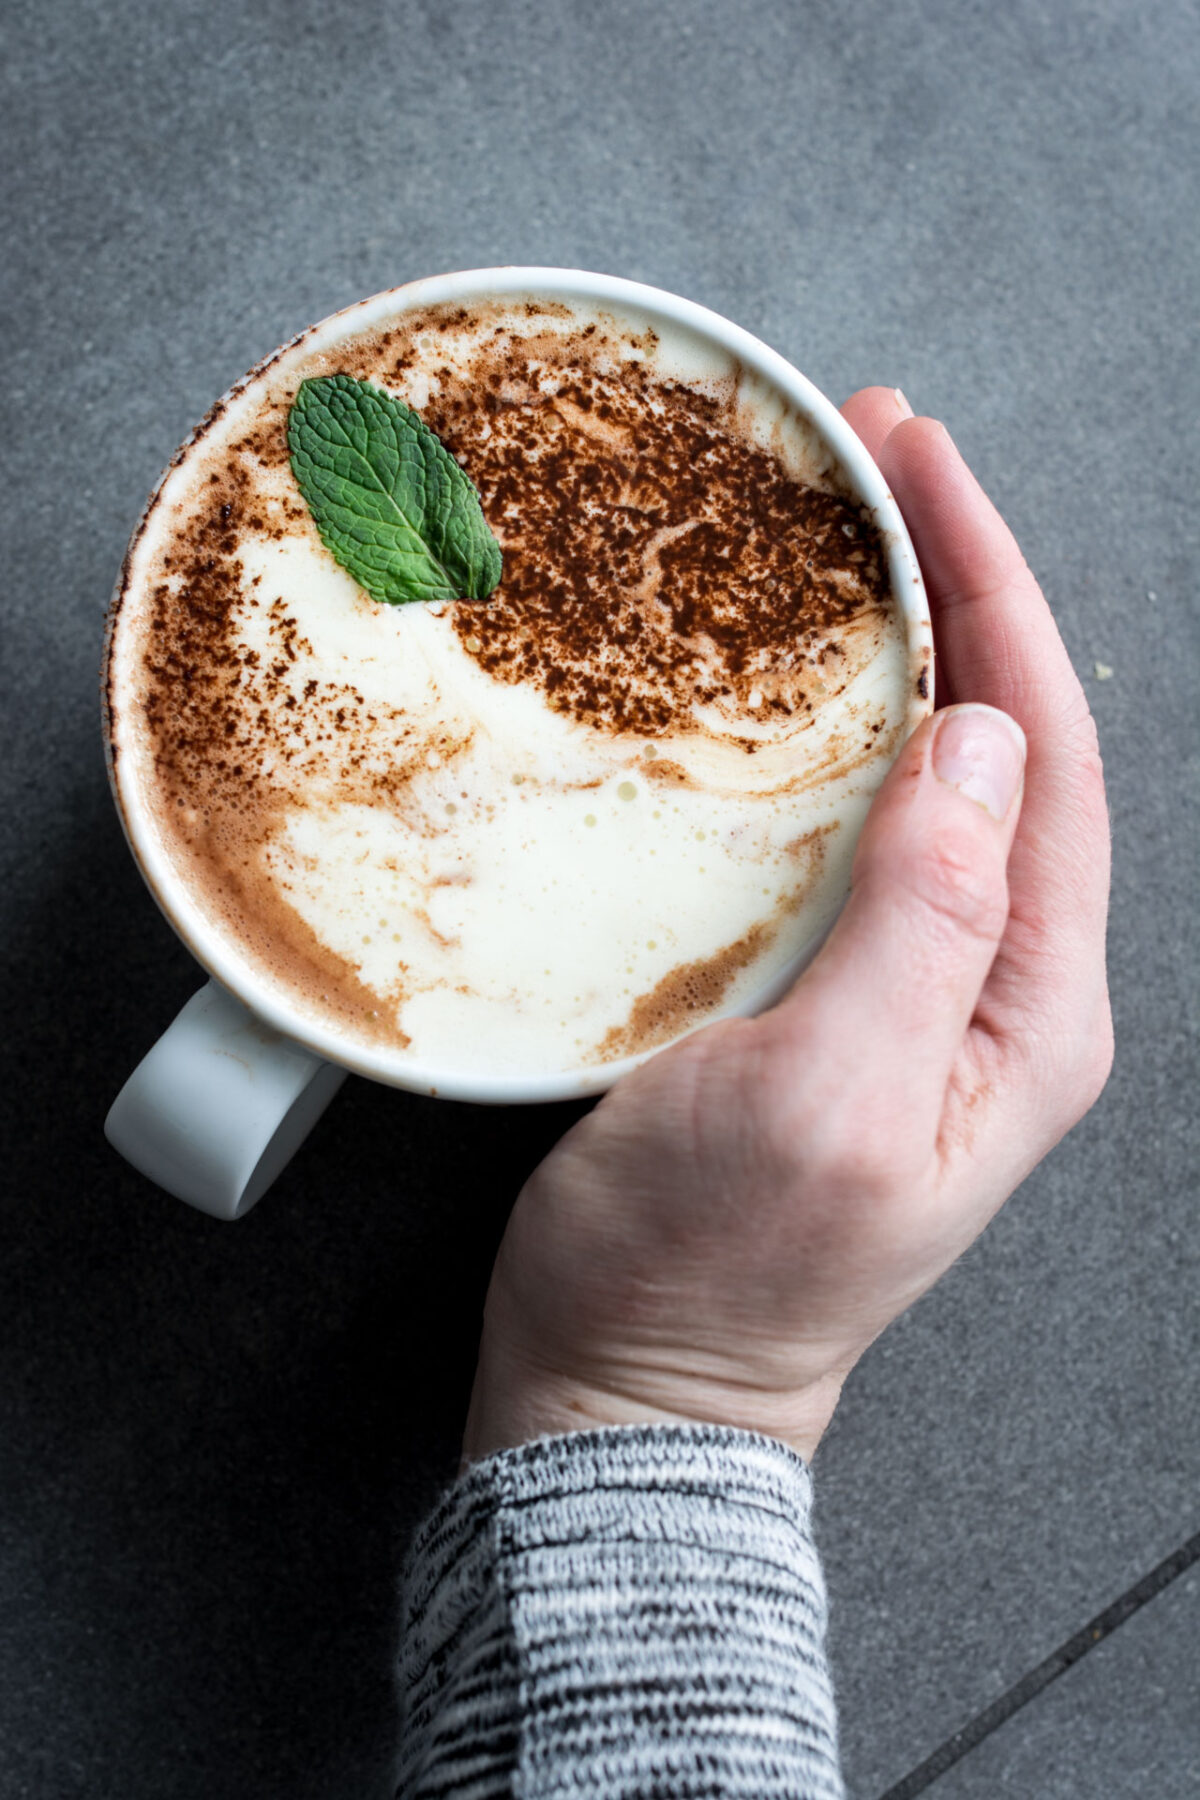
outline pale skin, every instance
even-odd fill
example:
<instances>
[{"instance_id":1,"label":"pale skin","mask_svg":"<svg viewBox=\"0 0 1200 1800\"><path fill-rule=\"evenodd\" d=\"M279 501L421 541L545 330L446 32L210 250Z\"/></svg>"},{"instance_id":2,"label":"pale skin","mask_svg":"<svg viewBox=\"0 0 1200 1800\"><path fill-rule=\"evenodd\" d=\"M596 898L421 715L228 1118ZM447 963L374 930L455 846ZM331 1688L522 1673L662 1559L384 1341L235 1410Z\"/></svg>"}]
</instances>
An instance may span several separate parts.
<instances>
[{"instance_id":1,"label":"pale skin","mask_svg":"<svg viewBox=\"0 0 1200 1800\"><path fill-rule=\"evenodd\" d=\"M850 898L825 948L784 999L763 1017L711 1025L639 1068L570 1131L525 1185L511 1217L491 1282L464 1447L466 1461L544 1434L649 1421L707 1421L771 1434L811 1459L850 1370L873 1339L953 1264L1031 1169L1099 1097L1112 1061L1112 1031L1103 960L1109 867L1108 822L1095 726L1047 604L1017 545L938 422L915 416L896 389L864 388L842 410L876 458L905 515L927 581L936 636L938 712L910 739L874 803L857 850Z\"/></svg>"}]
</instances>

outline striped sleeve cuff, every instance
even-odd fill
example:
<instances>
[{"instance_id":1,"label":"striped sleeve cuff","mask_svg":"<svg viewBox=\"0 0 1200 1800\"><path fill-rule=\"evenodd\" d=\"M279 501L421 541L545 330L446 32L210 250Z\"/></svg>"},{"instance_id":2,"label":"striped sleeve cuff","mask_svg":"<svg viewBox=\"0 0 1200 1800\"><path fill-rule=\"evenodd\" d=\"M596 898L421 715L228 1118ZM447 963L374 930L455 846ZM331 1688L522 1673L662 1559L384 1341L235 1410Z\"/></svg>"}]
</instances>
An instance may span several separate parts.
<instances>
[{"instance_id":1,"label":"striped sleeve cuff","mask_svg":"<svg viewBox=\"0 0 1200 1800\"><path fill-rule=\"evenodd\" d=\"M453 1794L463 1800L520 1794L526 1800L624 1800L653 1795L659 1800L841 1800L835 1716L824 1650L826 1607L823 1580L809 1528L810 1480L802 1460L775 1440L711 1426L646 1426L604 1430L536 1441L478 1463L452 1488L419 1532L408 1567L400 1673L404 1715L399 1792L406 1800Z\"/></svg>"}]
</instances>

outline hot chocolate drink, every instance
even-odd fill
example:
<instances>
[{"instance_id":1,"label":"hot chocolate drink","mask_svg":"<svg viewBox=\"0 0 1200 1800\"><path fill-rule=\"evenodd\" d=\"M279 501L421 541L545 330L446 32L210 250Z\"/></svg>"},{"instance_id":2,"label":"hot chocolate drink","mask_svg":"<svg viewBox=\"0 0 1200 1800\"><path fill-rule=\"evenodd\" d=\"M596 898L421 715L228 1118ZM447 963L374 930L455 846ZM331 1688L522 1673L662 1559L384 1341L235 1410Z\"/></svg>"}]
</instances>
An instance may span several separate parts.
<instances>
[{"instance_id":1,"label":"hot chocolate drink","mask_svg":"<svg viewBox=\"0 0 1200 1800\"><path fill-rule=\"evenodd\" d=\"M107 677L110 741L122 806L138 810L206 926L322 1040L373 1056L373 1071L404 1084L409 1068L581 1075L653 1048L776 987L837 911L859 822L912 719L917 669L880 534L823 441L773 389L696 332L586 302L513 295L414 310L402 289L394 308L376 301L306 335L261 368L213 412L169 472L130 551L114 612ZM338 373L369 381L415 408L472 479L503 554L503 579L487 599L387 606L367 596L322 543L289 463L287 420L302 380Z\"/></svg>"}]
</instances>

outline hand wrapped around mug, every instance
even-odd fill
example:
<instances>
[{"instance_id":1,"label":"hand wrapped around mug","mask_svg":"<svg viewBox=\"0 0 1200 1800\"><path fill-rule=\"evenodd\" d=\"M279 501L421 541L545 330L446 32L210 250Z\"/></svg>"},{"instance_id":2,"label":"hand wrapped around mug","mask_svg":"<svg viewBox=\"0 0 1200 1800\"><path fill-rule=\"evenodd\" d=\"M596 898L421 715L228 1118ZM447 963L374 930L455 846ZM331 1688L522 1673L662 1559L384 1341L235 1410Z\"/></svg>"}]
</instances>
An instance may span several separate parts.
<instances>
[{"instance_id":1,"label":"hand wrapped around mug","mask_svg":"<svg viewBox=\"0 0 1200 1800\"><path fill-rule=\"evenodd\" d=\"M929 588L937 642L940 711L910 739L873 806L856 854L851 896L825 949L783 1001L759 1019L722 1021L658 1056L620 1084L568 1134L530 1179L516 1205L493 1274L465 1446L468 1460L545 1433L652 1420L707 1420L771 1433L811 1457L850 1369L872 1340L964 1251L1023 1177L1096 1100L1111 1066L1112 1036L1104 967L1109 832L1094 725L1048 608L1015 543L938 423L916 418L893 389L864 389L843 410L882 468L906 516Z\"/></svg>"}]
</instances>

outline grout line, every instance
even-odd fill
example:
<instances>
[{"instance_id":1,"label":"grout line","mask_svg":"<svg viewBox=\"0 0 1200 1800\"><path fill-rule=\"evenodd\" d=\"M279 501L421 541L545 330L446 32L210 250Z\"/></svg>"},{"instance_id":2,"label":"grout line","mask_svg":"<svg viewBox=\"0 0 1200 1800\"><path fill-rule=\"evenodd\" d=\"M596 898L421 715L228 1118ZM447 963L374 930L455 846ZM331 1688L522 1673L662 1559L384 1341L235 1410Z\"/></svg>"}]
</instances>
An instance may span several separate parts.
<instances>
[{"instance_id":1,"label":"grout line","mask_svg":"<svg viewBox=\"0 0 1200 1800\"><path fill-rule=\"evenodd\" d=\"M945 1772L1102 1641L1200 1559L1200 1536L1198 1532L1014 1685L946 1741L927 1760L884 1793L880 1800L912 1800L931 1786Z\"/></svg>"}]
</instances>

